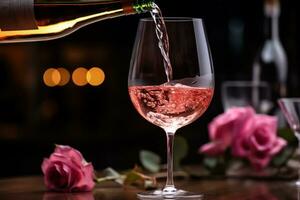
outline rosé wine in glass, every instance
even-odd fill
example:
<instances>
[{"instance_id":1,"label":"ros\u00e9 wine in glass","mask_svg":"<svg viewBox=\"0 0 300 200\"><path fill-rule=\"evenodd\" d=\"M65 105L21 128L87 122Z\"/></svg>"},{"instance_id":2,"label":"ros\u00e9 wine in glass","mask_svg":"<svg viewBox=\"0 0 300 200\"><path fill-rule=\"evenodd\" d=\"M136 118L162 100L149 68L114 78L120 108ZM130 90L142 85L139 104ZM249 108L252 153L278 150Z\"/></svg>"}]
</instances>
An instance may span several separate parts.
<instances>
[{"instance_id":1,"label":"ros\u00e9 wine in glass","mask_svg":"<svg viewBox=\"0 0 300 200\"><path fill-rule=\"evenodd\" d=\"M145 119L154 124L166 130L176 130L181 127L191 123L199 117L205 112L209 105L211 101L213 94L213 89L211 88L192 87L179 84L172 86L167 85L151 86L133 86L129 87L129 93L134 106L137 110Z\"/></svg>"}]
</instances>

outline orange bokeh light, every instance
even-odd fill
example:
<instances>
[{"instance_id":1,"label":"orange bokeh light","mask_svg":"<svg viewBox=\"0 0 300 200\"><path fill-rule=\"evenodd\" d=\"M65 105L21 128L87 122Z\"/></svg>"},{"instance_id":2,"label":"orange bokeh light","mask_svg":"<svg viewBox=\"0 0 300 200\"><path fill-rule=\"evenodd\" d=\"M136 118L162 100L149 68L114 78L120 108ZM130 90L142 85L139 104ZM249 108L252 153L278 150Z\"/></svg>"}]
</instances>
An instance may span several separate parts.
<instances>
[{"instance_id":1,"label":"orange bokeh light","mask_svg":"<svg viewBox=\"0 0 300 200\"><path fill-rule=\"evenodd\" d=\"M87 73L87 77L86 77L89 84L93 86L98 86L102 84L104 82L105 78L105 74L103 70L97 67L94 67L90 69Z\"/></svg>"},{"instance_id":2,"label":"orange bokeh light","mask_svg":"<svg viewBox=\"0 0 300 200\"><path fill-rule=\"evenodd\" d=\"M70 75L69 71L64 68L58 68L57 70L59 71L61 79L60 80L59 84L57 85L62 86L63 86L67 84L68 83L70 79Z\"/></svg>"},{"instance_id":3,"label":"orange bokeh light","mask_svg":"<svg viewBox=\"0 0 300 200\"><path fill-rule=\"evenodd\" d=\"M72 75L72 79L75 85L79 86L83 86L87 84L88 83L87 80L87 74L88 70L84 68L80 67L81 68L77 68L76 71L75 69Z\"/></svg>"},{"instance_id":4,"label":"orange bokeh light","mask_svg":"<svg viewBox=\"0 0 300 200\"><path fill-rule=\"evenodd\" d=\"M52 87L56 86L60 83L61 79L61 77L60 73L57 69L51 68L50 68L45 71L43 76L43 80L45 84L46 85L50 87Z\"/></svg>"}]
</instances>

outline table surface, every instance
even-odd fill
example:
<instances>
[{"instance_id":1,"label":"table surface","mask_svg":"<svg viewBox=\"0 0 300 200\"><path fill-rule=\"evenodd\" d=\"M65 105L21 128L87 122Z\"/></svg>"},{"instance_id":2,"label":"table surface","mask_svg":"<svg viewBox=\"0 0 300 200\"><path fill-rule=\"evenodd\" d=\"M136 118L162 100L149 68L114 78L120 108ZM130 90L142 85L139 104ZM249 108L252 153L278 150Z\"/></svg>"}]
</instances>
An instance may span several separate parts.
<instances>
[{"instance_id":1,"label":"table surface","mask_svg":"<svg viewBox=\"0 0 300 200\"><path fill-rule=\"evenodd\" d=\"M185 189L191 191L203 193L205 200L295 200L300 200L300 188L297 188L293 181L273 180L264 181L262 180L236 179L214 179L210 180L204 179L191 180L185 179L183 180L176 180L176 184L178 188ZM128 188L124 188L112 182L108 182L100 184L91 192L85 193L62 193L46 192L42 177L18 177L16 178L10 178L0 179L0 200L130 200L137 199L136 194L139 190L133 187Z\"/></svg>"}]
</instances>

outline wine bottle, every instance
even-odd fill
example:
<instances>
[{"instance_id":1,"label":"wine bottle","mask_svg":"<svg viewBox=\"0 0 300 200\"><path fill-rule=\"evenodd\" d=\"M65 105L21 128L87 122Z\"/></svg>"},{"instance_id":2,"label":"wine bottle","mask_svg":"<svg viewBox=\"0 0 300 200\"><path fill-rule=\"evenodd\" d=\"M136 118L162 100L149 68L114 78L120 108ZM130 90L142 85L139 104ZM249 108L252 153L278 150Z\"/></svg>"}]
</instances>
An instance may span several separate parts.
<instances>
[{"instance_id":1,"label":"wine bottle","mask_svg":"<svg viewBox=\"0 0 300 200\"><path fill-rule=\"evenodd\" d=\"M279 37L279 24L280 8L280 4L279 0L264 0L264 15L265 19L264 30L264 36L265 34L264 42L254 61L252 74L252 78L254 82L258 82L263 81L267 82L270 86L271 90L272 105L270 109L270 114L275 113L277 105L276 100L280 97L285 97L287 94L287 83L288 65L286 53L283 47Z\"/></svg>"},{"instance_id":2,"label":"wine bottle","mask_svg":"<svg viewBox=\"0 0 300 200\"><path fill-rule=\"evenodd\" d=\"M153 0L0 0L0 43L38 41L49 40L59 38L67 35L86 25L102 20L126 15L146 12L151 10L153 6Z\"/></svg>"}]
</instances>

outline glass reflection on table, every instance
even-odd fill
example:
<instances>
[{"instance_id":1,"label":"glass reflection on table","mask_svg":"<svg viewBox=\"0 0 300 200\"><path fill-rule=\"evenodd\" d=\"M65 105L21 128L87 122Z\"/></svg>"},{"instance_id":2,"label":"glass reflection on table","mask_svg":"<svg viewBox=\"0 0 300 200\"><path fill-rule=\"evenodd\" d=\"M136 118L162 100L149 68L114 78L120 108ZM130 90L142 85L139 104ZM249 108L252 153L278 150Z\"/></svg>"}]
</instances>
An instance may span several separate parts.
<instances>
[{"instance_id":1,"label":"glass reflection on table","mask_svg":"<svg viewBox=\"0 0 300 200\"><path fill-rule=\"evenodd\" d=\"M94 196L92 192L84 192L72 193L68 193L50 192L45 192L43 196L43 200L95 200Z\"/></svg>"}]
</instances>

